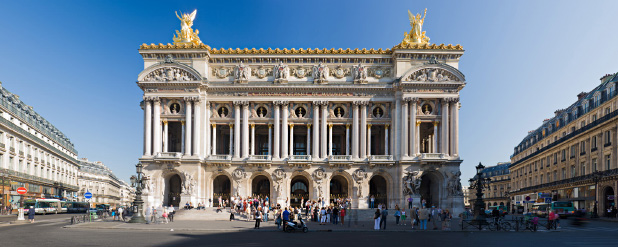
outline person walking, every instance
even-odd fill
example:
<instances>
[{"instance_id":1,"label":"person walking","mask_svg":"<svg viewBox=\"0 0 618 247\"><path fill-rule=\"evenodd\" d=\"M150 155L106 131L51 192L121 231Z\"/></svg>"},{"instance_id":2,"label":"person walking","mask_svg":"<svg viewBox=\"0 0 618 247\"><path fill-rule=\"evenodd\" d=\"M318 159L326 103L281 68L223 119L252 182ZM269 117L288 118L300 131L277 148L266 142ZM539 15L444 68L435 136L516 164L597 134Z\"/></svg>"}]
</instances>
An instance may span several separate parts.
<instances>
[{"instance_id":1,"label":"person walking","mask_svg":"<svg viewBox=\"0 0 618 247\"><path fill-rule=\"evenodd\" d=\"M175 208L171 205L168 208L168 217L170 222L173 222L175 212Z\"/></svg>"},{"instance_id":2,"label":"person walking","mask_svg":"<svg viewBox=\"0 0 618 247\"><path fill-rule=\"evenodd\" d=\"M290 219L290 212L289 212L287 207L285 207L285 209L282 214L283 224L283 228L284 232L286 227L287 227L287 223Z\"/></svg>"},{"instance_id":3,"label":"person walking","mask_svg":"<svg viewBox=\"0 0 618 247\"><path fill-rule=\"evenodd\" d=\"M117 211L118 217L120 221L124 221L123 214L124 209L121 207L119 207Z\"/></svg>"},{"instance_id":4,"label":"person walking","mask_svg":"<svg viewBox=\"0 0 618 247\"><path fill-rule=\"evenodd\" d=\"M411 221L412 229L415 229L415 225L419 224L418 213L417 208L415 207L413 207L410 213L410 217Z\"/></svg>"},{"instance_id":5,"label":"person walking","mask_svg":"<svg viewBox=\"0 0 618 247\"><path fill-rule=\"evenodd\" d=\"M381 213L381 218L380 225L384 231L385 229L386 231L386 221L388 214L388 210L386 206L384 206L384 208Z\"/></svg>"},{"instance_id":6,"label":"person walking","mask_svg":"<svg viewBox=\"0 0 618 247\"><path fill-rule=\"evenodd\" d=\"M404 209L402 209L400 213L401 215L401 220L403 225L406 225L406 210Z\"/></svg>"},{"instance_id":7,"label":"person walking","mask_svg":"<svg viewBox=\"0 0 618 247\"><path fill-rule=\"evenodd\" d=\"M338 206L335 206L333 209L332 213L333 223L335 225L339 224L338 223L339 211Z\"/></svg>"},{"instance_id":8,"label":"person walking","mask_svg":"<svg viewBox=\"0 0 618 247\"><path fill-rule=\"evenodd\" d=\"M30 206L28 213L28 218L30 223L34 223L35 211L34 207L32 206Z\"/></svg>"},{"instance_id":9,"label":"person walking","mask_svg":"<svg viewBox=\"0 0 618 247\"><path fill-rule=\"evenodd\" d=\"M325 208L323 206L322 209L320 211L320 225L324 225L326 223L327 215L326 217L327 212Z\"/></svg>"},{"instance_id":10,"label":"person walking","mask_svg":"<svg viewBox=\"0 0 618 247\"><path fill-rule=\"evenodd\" d=\"M418 217L420 221L420 229L423 230L427 230L427 222L429 218L429 212L423 205L423 207L418 213Z\"/></svg>"},{"instance_id":11,"label":"person walking","mask_svg":"<svg viewBox=\"0 0 618 247\"><path fill-rule=\"evenodd\" d=\"M344 225L344 220L346 215L346 211L345 207L341 209L340 212L341 224Z\"/></svg>"},{"instance_id":12,"label":"person walking","mask_svg":"<svg viewBox=\"0 0 618 247\"><path fill-rule=\"evenodd\" d=\"M401 216L401 213L399 208L397 204L395 207L395 211L393 215L394 215L396 221L396 225L399 225L399 221Z\"/></svg>"},{"instance_id":13,"label":"person walking","mask_svg":"<svg viewBox=\"0 0 618 247\"><path fill-rule=\"evenodd\" d=\"M258 208L255 212L255 224L254 229L258 229L260 228L260 224L262 217L262 209L263 208L259 207Z\"/></svg>"},{"instance_id":14,"label":"person walking","mask_svg":"<svg viewBox=\"0 0 618 247\"><path fill-rule=\"evenodd\" d=\"M374 214L374 230L380 230L380 228L381 214L379 209L376 209L376 212Z\"/></svg>"}]
</instances>

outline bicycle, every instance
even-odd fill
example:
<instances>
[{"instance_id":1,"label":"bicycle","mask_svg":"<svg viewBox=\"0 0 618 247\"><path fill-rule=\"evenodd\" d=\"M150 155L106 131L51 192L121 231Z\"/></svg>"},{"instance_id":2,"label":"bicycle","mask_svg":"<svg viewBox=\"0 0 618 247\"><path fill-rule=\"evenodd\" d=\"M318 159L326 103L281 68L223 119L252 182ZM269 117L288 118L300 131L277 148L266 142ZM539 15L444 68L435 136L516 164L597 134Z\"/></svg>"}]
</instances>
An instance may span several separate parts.
<instances>
[{"instance_id":1,"label":"bicycle","mask_svg":"<svg viewBox=\"0 0 618 247\"><path fill-rule=\"evenodd\" d=\"M512 227L510 223L505 221L504 221L502 217L496 217L498 218L493 218L493 222L492 222L488 224L488 228L492 231L498 231L502 230L506 231L510 231Z\"/></svg>"}]
</instances>

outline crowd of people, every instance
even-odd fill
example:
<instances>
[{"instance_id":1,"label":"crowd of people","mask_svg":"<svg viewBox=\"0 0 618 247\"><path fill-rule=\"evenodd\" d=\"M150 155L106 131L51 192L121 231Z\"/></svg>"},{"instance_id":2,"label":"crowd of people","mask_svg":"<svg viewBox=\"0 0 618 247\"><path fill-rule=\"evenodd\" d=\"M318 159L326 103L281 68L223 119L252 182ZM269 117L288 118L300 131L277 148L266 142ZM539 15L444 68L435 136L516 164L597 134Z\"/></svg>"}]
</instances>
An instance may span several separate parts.
<instances>
[{"instance_id":1,"label":"crowd of people","mask_svg":"<svg viewBox=\"0 0 618 247\"><path fill-rule=\"evenodd\" d=\"M434 206L430 208L425 207L424 204L420 209L414 206L409 209L409 211L396 205L394 209L393 216L394 216L396 225L406 225L410 223L412 229L429 230L427 229L440 230L451 230L451 225L452 215L448 209L441 209ZM382 204L379 203L374 214L374 230L386 230L387 220L389 213L388 208ZM432 226L428 226L429 223Z\"/></svg>"}]
</instances>

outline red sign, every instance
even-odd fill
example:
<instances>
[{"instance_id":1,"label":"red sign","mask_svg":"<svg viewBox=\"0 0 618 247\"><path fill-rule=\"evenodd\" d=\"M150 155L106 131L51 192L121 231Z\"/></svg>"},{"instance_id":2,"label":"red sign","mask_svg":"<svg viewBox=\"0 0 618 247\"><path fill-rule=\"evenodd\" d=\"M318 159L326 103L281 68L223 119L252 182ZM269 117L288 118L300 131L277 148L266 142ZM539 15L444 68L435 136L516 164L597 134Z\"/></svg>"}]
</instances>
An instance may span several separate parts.
<instances>
[{"instance_id":1,"label":"red sign","mask_svg":"<svg viewBox=\"0 0 618 247\"><path fill-rule=\"evenodd\" d=\"M27 193L27 189L23 187L20 187L16 189L17 193L22 195Z\"/></svg>"}]
</instances>

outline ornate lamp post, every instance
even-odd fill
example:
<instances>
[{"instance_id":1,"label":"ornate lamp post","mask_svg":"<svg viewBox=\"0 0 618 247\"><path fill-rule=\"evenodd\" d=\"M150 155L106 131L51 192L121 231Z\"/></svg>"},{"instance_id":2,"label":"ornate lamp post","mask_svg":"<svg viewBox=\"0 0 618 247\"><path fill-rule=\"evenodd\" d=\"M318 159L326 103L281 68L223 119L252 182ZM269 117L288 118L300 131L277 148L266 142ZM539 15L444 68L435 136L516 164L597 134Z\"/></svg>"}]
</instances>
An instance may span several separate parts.
<instances>
[{"instance_id":1,"label":"ornate lamp post","mask_svg":"<svg viewBox=\"0 0 618 247\"><path fill-rule=\"evenodd\" d=\"M143 206L144 202L141 197L142 191L145 187L146 183L148 179L144 177L143 170L143 166L140 161L136 166L136 170L137 176L134 175L130 178L132 186L136 188L136 193L135 191L136 196L133 204L135 205L133 207L134 211L134 215L128 223L146 223L143 213Z\"/></svg>"},{"instance_id":2,"label":"ornate lamp post","mask_svg":"<svg viewBox=\"0 0 618 247\"><path fill-rule=\"evenodd\" d=\"M471 185L469 188L476 189L476 199L475 199L473 212L474 216L474 224L478 224L480 229L483 224L487 224L486 219L485 213L483 209L485 205L483 198L484 192L483 194L483 189L488 188L490 180L489 178L483 178L481 172L485 167L480 163L476 168L476 176L469 181Z\"/></svg>"},{"instance_id":3,"label":"ornate lamp post","mask_svg":"<svg viewBox=\"0 0 618 247\"><path fill-rule=\"evenodd\" d=\"M593 173L593 180L595 184L595 199L593 213L591 217L593 218L597 218L599 217L598 212L598 199L599 189L598 184L602 177L602 173L601 171L597 171Z\"/></svg>"}]
</instances>

